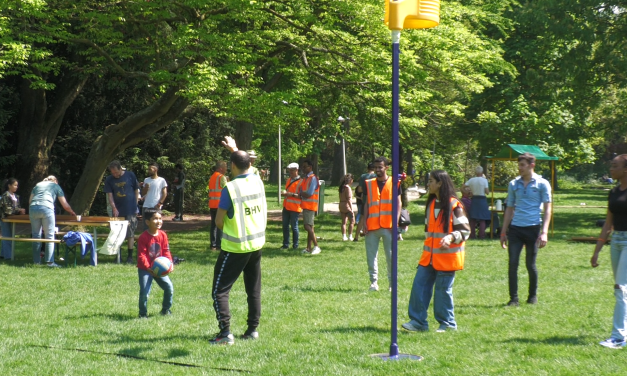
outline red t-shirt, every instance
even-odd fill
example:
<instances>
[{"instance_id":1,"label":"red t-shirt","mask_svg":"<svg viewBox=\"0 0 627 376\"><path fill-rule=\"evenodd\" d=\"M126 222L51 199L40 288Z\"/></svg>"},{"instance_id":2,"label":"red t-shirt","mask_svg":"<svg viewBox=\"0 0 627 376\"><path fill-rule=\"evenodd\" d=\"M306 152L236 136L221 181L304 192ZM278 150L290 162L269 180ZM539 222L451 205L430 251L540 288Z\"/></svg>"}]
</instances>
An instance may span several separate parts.
<instances>
[{"instance_id":1,"label":"red t-shirt","mask_svg":"<svg viewBox=\"0 0 627 376\"><path fill-rule=\"evenodd\" d=\"M137 268L145 270L149 270L154 260L158 257L162 256L166 257L171 261L173 261L169 248L168 238L165 232L158 230L157 235L153 236L148 231L144 231L140 236L138 240L138 255Z\"/></svg>"}]
</instances>

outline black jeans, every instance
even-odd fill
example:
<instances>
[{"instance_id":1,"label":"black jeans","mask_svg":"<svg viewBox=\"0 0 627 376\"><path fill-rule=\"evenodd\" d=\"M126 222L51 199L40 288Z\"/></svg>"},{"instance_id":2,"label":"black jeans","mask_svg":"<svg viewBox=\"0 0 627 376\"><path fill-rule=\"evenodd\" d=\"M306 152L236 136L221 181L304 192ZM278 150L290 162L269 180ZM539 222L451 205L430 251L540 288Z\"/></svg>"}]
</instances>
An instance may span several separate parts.
<instances>
[{"instance_id":1,"label":"black jeans","mask_svg":"<svg viewBox=\"0 0 627 376\"><path fill-rule=\"evenodd\" d=\"M184 193L184 188L175 188L174 191L174 206L175 216L181 216L182 218L183 210L183 205L184 199L183 201Z\"/></svg>"},{"instance_id":2,"label":"black jeans","mask_svg":"<svg viewBox=\"0 0 627 376\"><path fill-rule=\"evenodd\" d=\"M529 276L529 297L533 297L537 295L538 277L538 271L536 265L536 260L538 251L537 242L540 233L541 225L527 227L509 226L509 230L507 235L508 239L509 267L508 271L509 277L509 292L511 300L518 300L518 282L517 273L523 246L526 248L526 266Z\"/></svg>"},{"instance_id":3,"label":"black jeans","mask_svg":"<svg viewBox=\"0 0 627 376\"><path fill-rule=\"evenodd\" d=\"M247 296L248 308L248 330L251 331L258 327L261 313L261 302L260 298L261 290L261 250L248 253L234 253L221 251L216 262L214 269L212 292L212 296L213 300L219 327L222 334L230 333L230 321L229 296L230 291L240 274L244 273L244 285Z\"/></svg>"},{"instance_id":4,"label":"black jeans","mask_svg":"<svg viewBox=\"0 0 627 376\"><path fill-rule=\"evenodd\" d=\"M221 249L221 245L222 231L217 227L215 223L215 219L217 215L217 209L210 209L211 222L210 227L210 237L211 247L214 248Z\"/></svg>"}]
</instances>

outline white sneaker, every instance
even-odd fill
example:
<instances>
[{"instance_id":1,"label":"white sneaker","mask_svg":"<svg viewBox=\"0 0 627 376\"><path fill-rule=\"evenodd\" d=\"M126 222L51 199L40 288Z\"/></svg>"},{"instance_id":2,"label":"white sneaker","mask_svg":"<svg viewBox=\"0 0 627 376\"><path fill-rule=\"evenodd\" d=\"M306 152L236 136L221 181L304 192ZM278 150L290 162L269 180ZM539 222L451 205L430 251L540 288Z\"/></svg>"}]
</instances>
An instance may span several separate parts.
<instances>
[{"instance_id":1,"label":"white sneaker","mask_svg":"<svg viewBox=\"0 0 627 376\"><path fill-rule=\"evenodd\" d=\"M341 240L345 241L348 241L348 237L345 235L343 235L343 239Z\"/></svg>"},{"instance_id":2,"label":"white sneaker","mask_svg":"<svg viewBox=\"0 0 627 376\"><path fill-rule=\"evenodd\" d=\"M312 250L311 254L314 255L321 253L321 249L317 246L315 246Z\"/></svg>"},{"instance_id":3,"label":"white sneaker","mask_svg":"<svg viewBox=\"0 0 627 376\"><path fill-rule=\"evenodd\" d=\"M352 235L352 233L349 237L349 241L353 241L354 239Z\"/></svg>"},{"instance_id":4,"label":"white sneaker","mask_svg":"<svg viewBox=\"0 0 627 376\"><path fill-rule=\"evenodd\" d=\"M60 268L61 266L53 262L52 263L48 263L47 266L49 267L56 268Z\"/></svg>"},{"instance_id":5,"label":"white sneaker","mask_svg":"<svg viewBox=\"0 0 627 376\"><path fill-rule=\"evenodd\" d=\"M369 291L379 291L379 287L377 282L372 282L370 286Z\"/></svg>"},{"instance_id":6,"label":"white sneaker","mask_svg":"<svg viewBox=\"0 0 627 376\"><path fill-rule=\"evenodd\" d=\"M307 249L303 249L302 252L302 254L313 254Z\"/></svg>"}]
</instances>

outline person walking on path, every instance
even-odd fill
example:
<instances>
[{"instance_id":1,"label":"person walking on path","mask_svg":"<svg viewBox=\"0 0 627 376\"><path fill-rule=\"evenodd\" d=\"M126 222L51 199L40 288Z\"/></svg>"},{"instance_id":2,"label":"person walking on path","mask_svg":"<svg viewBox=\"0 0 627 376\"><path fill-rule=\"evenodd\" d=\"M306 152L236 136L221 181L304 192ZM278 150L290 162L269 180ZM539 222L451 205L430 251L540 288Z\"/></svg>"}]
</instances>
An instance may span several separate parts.
<instances>
[{"instance_id":1,"label":"person walking on path","mask_svg":"<svg viewBox=\"0 0 627 376\"><path fill-rule=\"evenodd\" d=\"M363 228L363 223L362 219L364 207L364 201L365 181L376 177L374 170L374 162L368 163L367 172L361 175L359 180L358 185L355 190L356 202L358 209L358 213L356 219L357 227L355 232L354 241L358 241L360 233Z\"/></svg>"},{"instance_id":2,"label":"person walking on path","mask_svg":"<svg viewBox=\"0 0 627 376\"><path fill-rule=\"evenodd\" d=\"M299 167L298 163L290 163L287 167L289 177L286 183L285 188L282 193L284 197L282 213L283 244L281 249L289 249L290 231L290 225L292 229L292 248L297 249L299 245L299 237L298 220L299 216L302 211L301 202L299 195L300 188L303 181L298 174Z\"/></svg>"},{"instance_id":3,"label":"person walking on path","mask_svg":"<svg viewBox=\"0 0 627 376\"><path fill-rule=\"evenodd\" d=\"M378 157L373 161L376 178L367 180L365 186L364 195L366 199L364 207L363 220L365 224L364 228L366 253L370 282L370 291L378 291L378 269L377 258L380 239L382 240L387 266L387 275L391 287L391 255L392 237L397 235L392 233L393 220L398 221L402 204L401 200L400 189L396 198L392 197L393 189L391 176L387 176L387 170L389 166L389 162L387 158L383 157ZM392 217L393 198L398 201L398 212L396 218Z\"/></svg>"},{"instance_id":4,"label":"person walking on path","mask_svg":"<svg viewBox=\"0 0 627 376\"><path fill-rule=\"evenodd\" d=\"M469 187L472 193L471 204L468 214L470 221L470 239L476 239L477 221L479 225L479 239L485 239L486 221L491 220L491 213L489 209L486 196L489 194L489 188L487 179L483 175L483 169L481 166L477 166L475 170L475 177L469 179L462 188Z\"/></svg>"},{"instance_id":5,"label":"person walking on path","mask_svg":"<svg viewBox=\"0 0 627 376\"><path fill-rule=\"evenodd\" d=\"M18 186L18 181L14 178L10 178L5 180L2 187L3 192L0 201L0 219L2 225L1 229L2 237L6 237L9 238L14 236L12 225L11 223L1 221L4 218L9 215L21 214L25 214L25 209L20 207L20 197L16 193ZM12 252L12 241L3 240L1 246L0 255L0 259L7 259L11 258Z\"/></svg>"},{"instance_id":6,"label":"person walking on path","mask_svg":"<svg viewBox=\"0 0 627 376\"><path fill-rule=\"evenodd\" d=\"M529 153L524 153L518 156L518 168L520 175L508 184L507 208L505 212L500 240L503 249L508 249L509 261L508 269L509 289L510 299L507 306L519 306L517 270L523 246L526 250L526 266L529 276L529 291L527 304L537 304L538 272L536 265L536 260L539 248L545 247L548 241L548 229L552 212L550 183L534 172L535 164L535 156ZM542 220L540 208L542 204L544 211L544 217Z\"/></svg>"},{"instance_id":7,"label":"person walking on path","mask_svg":"<svg viewBox=\"0 0 627 376\"><path fill-rule=\"evenodd\" d=\"M167 181L162 177L158 176L159 167L157 163L151 162L148 169L149 177L146 178L142 184L142 190L141 194L144 198L144 203L142 211L142 218L146 209L151 208L161 210L168 194L167 191ZM146 222L144 220L144 230L148 229Z\"/></svg>"},{"instance_id":8,"label":"person walking on path","mask_svg":"<svg viewBox=\"0 0 627 376\"><path fill-rule=\"evenodd\" d=\"M175 216L172 221L183 221L184 192L185 180L185 176L184 169L182 164L179 163L175 165L176 178L173 180L174 190L174 204Z\"/></svg>"},{"instance_id":9,"label":"person walking on path","mask_svg":"<svg viewBox=\"0 0 627 376\"><path fill-rule=\"evenodd\" d=\"M226 174L227 170L227 166L225 161L217 161L214 168L214 172L210 178L208 185L209 203L211 221L210 228L210 249L218 252L221 248L222 230L216 226L216 218L222 190L226 185L228 181Z\"/></svg>"},{"instance_id":10,"label":"person walking on path","mask_svg":"<svg viewBox=\"0 0 627 376\"><path fill-rule=\"evenodd\" d=\"M64 192L58 184L58 179L54 176L50 175L34 187L31 193L29 201L29 216L31 224L32 238L41 239L42 228L43 230L45 239L53 240L55 231L55 211L54 204L57 199L65 210L72 215L76 215L64 197ZM48 241L45 245L45 259L49 267L60 267L54 261L54 244ZM33 260L36 265L41 263L40 243L33 243Z\"/></svg>"},{"instance_id":11,"label":"person walking on path","mask_svg":"<svg viewBox=\"0 0 627 376\"><path fill-rule=\"evenodd\" d=\"M412 287L408 311L410 321L401 325L405 329L411 331L428 331L427 311L432 297L435 293L433 310L435 318L439 324L438 332L443 332L448 329L457 330L457 325L454 314L453 287L456 271L463 269L465 256L465 242L469 234L469 226L464 207L457 198L455 187L448 173L442 170L437 170L430 173L428 187L429 195L427 199L425 215L425 239L422 253Z\"/></svg>"},{"instance_id":12,"label":"person walking on path","mask_svg":"<svg viewBox=\"0 0 627 376\"><path fill-rule=\"evenodd\" d=\"M226 136L226 143L233 152L230 157L231 169L235 177L222 191L216 219L217 226L223 230L222 249L215 264L212 288L212 297L220 332L208 342L217 345L234 343L234 337L230 329L229 293L233 285L243 272L248 305L247 329L240 338L254 340L260 337L257 330L261 313L261 264L262 248L265 243L265 235L267 220L267 208L263 183L258 175L249 172L250 158L246 152L238 150L233 139Z\"/></svg>"},{"instance_id":13,"label":"person walking on path","mask_svg":"<svg viewBox=\"0 0 627 376\"><path fill-rule=\"evenodd\" d=\"M611 178L620 183L609 192L606 220L599 237L591 261L591 265L594 269L599 265L598 256L603 246L607 241L611 232L611 263L614 280L614 290L615 302L613 320L613 326L610 338L601 342L600 345L610 348L617 349L625 347L627 338L627 154L617 155L611 162L610 169Z\"/></svg>"},{"instance_id":14,"label":"person walking on path","mask_svg":"<svg viewBox=\"0 0 627 376\"><path fill-rule=\"evenodd\" d=\"M315 255L321 253L314 230L314 218L318 210L319 198L319 180L313 172L313 166L309 160L303 160L303 169L306 175L302 184L301 185L300 195L304 227L308 234L307 241L307 248L302 251L303 254L308 254Z\"/></svg>"},{"instance_id":15,"label":"person walking on path","mask_svg":"<svg viewBox=\"0 0 627 376\"><path fill-rule=\"evenodd\" d=\"M137 212L139 196L139 184L135 174L131 171L127 171L123 169L119 161L113 160L108 166L111 175L106 178L104 184L104 191L108 198L109 203L112 209L113 217L122 217L129 222L127 229L128 256L126 262L133 265L133 253L135 238L135 231L137 227Z\"/></svg>"},{"instance_id":16,"label":"person walking on path","mask_svg":"<svg viewBox=\"0 0 627 376\"><path fill-rule=\"evenodd\" d=\"M353 241L353 229L355 222L355 218L352 206L352 192L353 174L346 174L341 180L339 188L339 210L341 214L341 221L342 241ZM347 221L348 223L348 232L349 236L347 236Z\"/></svg>"}]
</instances>

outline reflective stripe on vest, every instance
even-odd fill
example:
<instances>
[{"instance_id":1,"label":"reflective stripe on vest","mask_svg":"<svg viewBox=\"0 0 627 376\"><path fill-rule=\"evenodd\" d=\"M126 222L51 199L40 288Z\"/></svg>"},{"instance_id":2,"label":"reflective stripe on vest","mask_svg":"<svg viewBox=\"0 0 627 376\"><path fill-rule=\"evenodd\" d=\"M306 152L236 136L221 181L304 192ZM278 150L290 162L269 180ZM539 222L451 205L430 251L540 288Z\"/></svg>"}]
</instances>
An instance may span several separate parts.
<instances>
[{"instance_id":1,"label":"reflective stripe on vest","mask_svg":"<svg viewBox=\"0 0 627 376\"><path fill-rule=\"evenodd\" d=\"M302 210L301 205L301 201L300 197L290 196L284 197L283 207L287 210L300 213ZM285 190L289 193L294 194L298 193L302 184L303 180L299 178L293 182L292 178L288 178Z\"/></svg>"},{"instance_id":2,"label":"reflective stripe on vest","mask_svg":"<svg viewBox=\"0 0 627 376\"><path fill-rule=\"evenodd\" d=\"M442 271L454 271L463 269L465 257L465 241L459 244L451 243L446 251L440 247L440 241L450 233L444 233L444 224L434 216L435 199L427 209L428 213L426 238L424 242L422 255L419 264L423 266L427 266L431 264L435 270ZM449 218L449 231L452 232L453 224L453 211L462 204L455 198L450 197L451 212ZM444 213L441 209L439 214Z\"/></svg>"},{"instance_id":3,"label":"reflective stripe on vest","mask_svg":"<svg viewBox=\"0 0 627 376\"><path fill-rule=\"evenodd\" d=\"M252 174L243 178L239 178L227 183L226 188L229 192L233 204L234 214L232 219L225 215L221 247L225 251L236 253L243 253L252 252L262 248L265 243L265 234L267 219L267 208L263 183L257 175Z\"/></svg>"},{"instance_id":4,"label":"reflective stripe on vest","mask_svg":"<svg viewBox=\"0 0 627 376\"><path fill-rule=\"evenodd\" d=\"M221 195L221 192L224 187L220 187L220 182L223 175L216 171L212 175L209 181L208 188L209 208L214 209L218 208Z\"/></svg>"},{"instance_id":5,"label":"reflective stripe on vest","mask_svg":"<svg viewBox=\"0 0 627 376\"><path fill-rule=\"evenodd\" d=\"M314 191L313 195L307 198L301 198L301 208L312 211L318 211L319 189L319 183ZM312 178L316 176L313 174L305 178L301 185L301 192L307 192L310 184L313 179Z\"/></svg>"},{"instance_id":6,"label":"reflective stripe on vest","mask_svg":"<svg viewBox=\"0 0 627 376\"><path fill-rule=\"evenodd\" d=\"M379 190L376 178L367 180L365 181L367 189L368 216L366 224L368 231L373 231L380 228L391 229L393 224L392 219L392 192L392 180L389 176L381 193Z\"/></svg>"}]
</instances>

